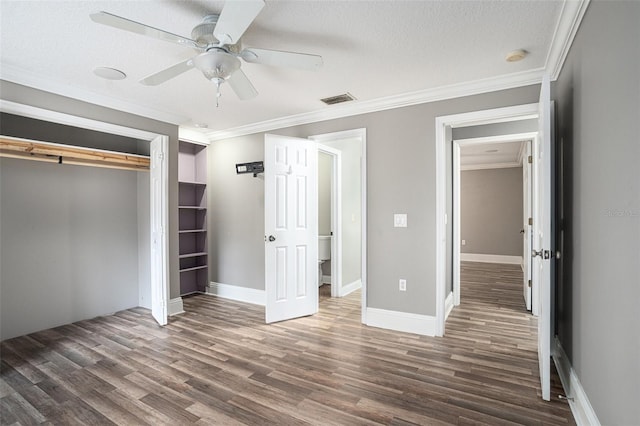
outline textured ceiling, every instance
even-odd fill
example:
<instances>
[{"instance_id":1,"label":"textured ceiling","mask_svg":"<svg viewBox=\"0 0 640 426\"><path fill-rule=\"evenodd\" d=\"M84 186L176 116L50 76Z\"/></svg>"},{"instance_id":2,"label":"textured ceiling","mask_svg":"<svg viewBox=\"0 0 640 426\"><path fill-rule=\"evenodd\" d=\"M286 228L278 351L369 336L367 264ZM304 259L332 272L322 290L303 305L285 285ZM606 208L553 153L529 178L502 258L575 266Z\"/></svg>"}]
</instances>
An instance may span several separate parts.
<instances>
[{"instance_id":1,"label":"textured ceiling","mask_svg":"<svg viewBox=\"0 0 640 426\"><path fill-rule=\"evenodd\" d=\"M221 130L329 108L320 102L320 98L350 92L359 102L544 68L563 5L562 1L339 1L307 0L283 1L269 0L241 41L247 46L318 54L324 58L324 66L318 73L243 63L242 68L260 94L253 100L239 101L229 87L224 87L219 109L215 107L215 87L194 69L158 87L142 86L137 80L196 54L192 49L93 23L88 14L102 10L188 37L204 15L220 12L225 2L216 1L15 1L1 0L0 5L0 70L1 78L161 119L188 127L205 122L211 130ZM123 70L129 77L121 81L106 81L95 76L91 71L99 65ZM508 63L504 59L507 52L520 47L531 53L522 62Z\"/></svg>"}]
</instances>

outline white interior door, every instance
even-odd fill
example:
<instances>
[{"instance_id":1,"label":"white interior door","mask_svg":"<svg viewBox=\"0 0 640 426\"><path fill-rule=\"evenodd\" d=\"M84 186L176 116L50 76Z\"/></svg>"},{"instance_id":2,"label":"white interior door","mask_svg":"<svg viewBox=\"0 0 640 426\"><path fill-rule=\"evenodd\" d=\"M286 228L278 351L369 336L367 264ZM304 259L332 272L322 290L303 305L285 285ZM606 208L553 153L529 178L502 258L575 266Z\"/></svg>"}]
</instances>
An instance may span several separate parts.
<instances>
[{"instance_id":1,"label":"white interior door","mask_svg":"<svg viewBox=\"0 0 640 426\"><path fill-rule=\"evenodd\" d=\"M151 298L152 314L155 320L161 325L167 325L169 291L167 280L167 250L168 244L166 230L168 226L167 214L168 182L166 153L168 146L167 138L163 135L153 140L150 145L150 204L151 238L151 268L150 272L151 284Z\"/></svg>"},{"instance_id":2,"label":"white interior door","mask_svg":"<svg viewBox=\"0 0 640 426\"><path fill-rule=\"evenodd\" d=\"M530 141L526 142L525 154L523 160L523 251L523 289L525 302L527 310L532 311L531 265L532 229L528 219L532 218L532 177L531 168L532 164L528 160L532 154Z\"/></svg>"},{"instance_id":3,"label":"white interior door","mask_svg":"<svg viewBox=\"0 0 640 426\"><path fill-rule=\"evenodd\" d=\"M533 279L536 283L534 290L538 292L538 352L542 397L546 400L550 400L551 312L551 299L552 271L551 267L553 249L552 226L553 215L552 170L551 166L553 162L550 103L550 88L549 79L546 75L542 81L539 104L539 136L535 151L535 164L537 184L536 211L533 223L534 230L533 245Z\"/></svg>"},{"instance_id":4,"label":"white interior door","mask_svg":"<svg viewBox=\"0 0 640 426\"><path fill-rule=\"evenodd\" d=\"M265 313L267 323L280 321L315 314L318 309L318 272L317 204L318 200L317 185L317 144L311 140L273 135L265 135L265 287L267 299Z\"/></svg>"}]
</instances>

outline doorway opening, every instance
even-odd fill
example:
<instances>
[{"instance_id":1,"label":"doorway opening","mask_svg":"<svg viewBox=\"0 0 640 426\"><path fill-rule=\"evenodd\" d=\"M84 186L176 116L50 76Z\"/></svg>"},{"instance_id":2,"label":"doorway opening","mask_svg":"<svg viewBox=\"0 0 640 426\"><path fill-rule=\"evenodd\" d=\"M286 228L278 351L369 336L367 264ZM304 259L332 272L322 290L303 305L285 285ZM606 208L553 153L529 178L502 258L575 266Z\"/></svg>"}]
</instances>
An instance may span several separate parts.
<instances>
[{"instance_id":1,"label":"doorway opening","mask_svg":"<svg viewBox=\"0 0 640 426\"><path fill-rule=\"evenodd\" d=\"M151 300L151 309L153 318L161 325L167 325L168 309L170 296L169 279L169 220L168 197L169 199L168 154L169 137L166 135L81 117L20 103L3 100L0 104L0 111L6 113L69 126L102 132L146 141L150 143L150 227L150 262L149 267L150 285L148 289L143 287L143 283L139 283L141 291L148 292L145 300ZM141 301L144 295L140 294L139 304L143 305L147 303Z\"/></svg>"},{"instance_id":2,"label":"doorway opening","mask_svg":"<svg viewBox=\"0 0 640 426\"><path fill-rule=\"evenodd\" d=\"M538 132L531 131L523 133L452 140L452 201L451 205L452 229L452 292L446 307L445 318L455 306L459 305L461 300L461 263L466 261L517 265L522 271L523 304L531 311L531 272L530 261L532 228L529 221L531 214L531 166L528 162L531 151L531 144ZM535 129L538 120L522 120L517 125L523 128ZM465 134L474 134L473 128L466 128ZM476 132L480 130L485 126L478 126Z\"/></svg>"},{"instance_id":3,"label":"doorway opening","mask_svg":"<svg viewBox=\"0 0 640 426\"><path fill-rule=\"evenodd\" d=\"M365 323L366 309L366 168L366 129L355 130L311 136L310 139L318 143L319 155L329 155L331 167L331 199L329 235L331 236L331 252L330 267L324 267L331 272L330 293L331 297L345 297L356 291L361 290L361 319ZM322 237L322 220L320 210L324 207L319 205L319 235Z\"/></svg>"}]
</instances>

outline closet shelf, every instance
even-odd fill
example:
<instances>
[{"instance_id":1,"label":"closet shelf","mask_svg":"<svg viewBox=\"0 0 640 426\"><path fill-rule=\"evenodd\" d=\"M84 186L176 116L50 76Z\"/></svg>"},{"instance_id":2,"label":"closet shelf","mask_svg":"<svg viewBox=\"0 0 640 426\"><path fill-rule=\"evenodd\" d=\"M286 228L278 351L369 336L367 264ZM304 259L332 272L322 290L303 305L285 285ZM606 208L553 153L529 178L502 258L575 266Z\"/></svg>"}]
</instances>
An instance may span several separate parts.
<instances>
[{"instance_id":1,"label":"closet shelf","mask_svg":"<svg viewBox=\"0 0 640 426\"><path fill-rule=\"evenodd\" d=\"M191 206L183 205L178 207L180 208L178 209L193 210L205 210L208 208L204 207L196 206Z\"/></svg>"},{"instance_id":2,"label":"closet shelf","mask_svg":"<svg viewBox=\"0 0 640 426\"><path fill-rule=\"evenodd\" d=\"M181 184L193 186L206 186L206 183L202 182L183 181L179 181L179 184Z\"/></svg>"},{"instance_id":3,"label":"closet shelf","mask_svg":"<svg viewBox=\"0 0 640 426\"><path fill-rule=\"evenodd\" d=\"M180 270L181 274L183 272L187 272L197 270L206 269L209 267L206 265L202 265L200 266L193 267L182 269Z\"/></svg>"},{"instance_id":4,"label":"closet shelf","mask_svg":"<svg viewBox=\"0 0 640 426\"><path fill-rule=\"evenodd\" d=\"M190 229L186 230L181 230L180 229L179 234L198 233L205 233L206 231L206 229Z\"/></svg>"},{"instance_id":5,"label":"closet shelf","mask_svg":"<svg viewBox=\"0 0 640 426\"><path fill-rule=\"evenodd\" d=\"M207 252L196 252L192 253L179 254L179 259L181 259L193 257L206 256L207 254Z\"/></svg>"},{"instance_id":6,"label":"closet shelf","mask_svg":"<svg viewBox=\"0 0 640 426\"><path fill-rule=\"evenodd\" d=\"M80 165L140 171L149 170L150 160L149 156L145 156L69 145L4 136L0 136L0 157L16 158L65 164Z\"/></svg>"}]
</instances>

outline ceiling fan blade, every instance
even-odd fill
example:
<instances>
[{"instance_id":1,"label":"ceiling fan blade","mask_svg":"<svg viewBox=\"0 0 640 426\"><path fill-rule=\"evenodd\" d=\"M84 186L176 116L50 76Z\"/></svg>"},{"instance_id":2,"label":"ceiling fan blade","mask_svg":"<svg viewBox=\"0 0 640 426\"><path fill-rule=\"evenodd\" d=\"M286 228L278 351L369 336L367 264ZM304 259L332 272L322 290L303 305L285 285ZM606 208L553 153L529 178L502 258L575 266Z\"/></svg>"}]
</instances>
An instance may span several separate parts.
<instances>
[{"instance_id":1,"label":"ceiling fan blade","mask_svg":"<svg viewBox=\"0 0 640 426\"><path fill-rule=\"evenodd\" d=\"M274 66L295 68L305 70L315 71L322 67L323 61L322 56L307 54L256 48L249 48L244 50L239 54L246 62L264 64Z\"/></svg>"},{"instance_id":2,"label":"ceiling fan blade","mask_svg":"<svg viewBox=\"0 0 640 426\"><path fill-rule=\"evenodd\" d=\"M123 30L151 37L166 41L171 42L190 47L201 49L194 40L164 31L153 27L111 14L107 12L101 11L90 15L90 18L95 22Z\"/></svg>"},{"instance_id":3,"label":"ceiling fan blade","mask_svg":"<svg viewBox=\"0 0 640 426\"><path fill-rule=\"evenodd\" d=\"M192 58L187 60L176 64L170 67L158 72L151 75L141 80L140 83L150 86L155 86L165 82L193 68L194 64Z\"/></svg>"},{"instance_id":4,"label":"ceiling fan blade","mask_svg":"<svg viewBox=\"0 0 640 426\"><path fill-rule=\"evenodd\" d=\"M263 0L227 0L219 17L214 32L214 37L223 45L236 44L249 26L257 16L265 4Z\"/></svg>"},{"instance_id":5,"label":"ceiling fan blade","mask_svg":"<svg viewBox=\"0 0 640 426\"><path fill-rule=\"evenodd\" d=\"M247 100L256 97L258 93L250 81L241 69L236 70L227 81L240 100Z\"/></svg>"}]
</instances>

